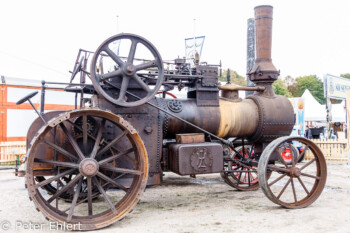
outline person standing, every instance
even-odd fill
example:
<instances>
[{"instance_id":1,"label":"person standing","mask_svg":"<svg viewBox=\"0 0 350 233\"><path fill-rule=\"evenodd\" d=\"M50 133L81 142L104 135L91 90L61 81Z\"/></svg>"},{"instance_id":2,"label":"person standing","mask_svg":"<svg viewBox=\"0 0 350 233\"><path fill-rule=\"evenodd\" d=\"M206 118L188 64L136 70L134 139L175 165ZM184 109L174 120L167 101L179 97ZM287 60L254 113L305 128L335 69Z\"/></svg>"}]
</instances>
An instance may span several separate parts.
<instances>
[{"instance_id":1,"label":"person standing","mask_svg":"<svg viewBox=\"0 0 350 233\"><path fill-rule=\"evenodd\" d=\"M305 138L309 139L313 139L312 132L310 128L308 127L310 126L306 126L305 132L304 137L305 135Z\"/></svg>"}]
</instances>

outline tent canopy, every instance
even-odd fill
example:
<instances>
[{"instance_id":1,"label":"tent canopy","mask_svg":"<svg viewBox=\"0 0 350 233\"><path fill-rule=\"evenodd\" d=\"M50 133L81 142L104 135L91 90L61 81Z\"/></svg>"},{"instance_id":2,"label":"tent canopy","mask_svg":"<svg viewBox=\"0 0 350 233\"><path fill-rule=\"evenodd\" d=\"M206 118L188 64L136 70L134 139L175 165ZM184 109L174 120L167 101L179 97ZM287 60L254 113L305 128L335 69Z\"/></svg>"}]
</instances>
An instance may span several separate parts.
<instances>
[{"instance_id":1,"label":"tent canopy","mask_svg":"<svg viewBox=\"0 0 350 233\"><path fill-rule=\"evenodd\" d=\"M302 97L304 99L305 107L305 114L304 112L305 121L314 121L325 122L327 121L327 117L326 106L321 104L316 100L308 89L306 89L303 94ZM339 104L332 104L332 111L331 109L332 117L332 122L345 122L346 120L345 118L346 114L345 107L345 101L341 101L343 102Z\"/></svg>"}]
</instances>

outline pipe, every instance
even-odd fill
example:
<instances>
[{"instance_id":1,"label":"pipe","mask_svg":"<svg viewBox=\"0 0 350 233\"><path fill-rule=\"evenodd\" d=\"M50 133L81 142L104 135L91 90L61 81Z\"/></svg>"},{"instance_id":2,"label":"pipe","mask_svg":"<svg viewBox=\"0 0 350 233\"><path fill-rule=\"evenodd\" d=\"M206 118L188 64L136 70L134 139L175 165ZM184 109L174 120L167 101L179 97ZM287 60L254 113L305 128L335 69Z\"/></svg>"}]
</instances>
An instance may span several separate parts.
<instances>
[{"instance_id":1,"label":"pipe","mask_svg":"<svg viewBox=\"0 0 350 233\"><path fill-rule=\"evenodd\" d=\"M272 35L272 20L273 8L272 6L268 6L262 5L264 6L258 6L254 8L255 10L255 14L256 36L256 42L257 46L256 53L256 61L266 60L267 61L271 61L271 57Z\"/></svg>"},{"instance_id":2,"label":"pipe","mask_svg":"<svg viewBox=\"0 0 350 233\"><path fill-rule=\"evenodd\" d=\"M279 75L279 71L275 67L272 62L271 56L272 38L272 33L273 7L268 5L264 5L253 8L255 9L256 45L256 54L257 54L253 68L249 71L248 75L251 81L252 81L257 85L262 85L266 86L265 94L274 96L274 92L272 91L271 84L277 79Z\"/></svg>"}]
</instances>

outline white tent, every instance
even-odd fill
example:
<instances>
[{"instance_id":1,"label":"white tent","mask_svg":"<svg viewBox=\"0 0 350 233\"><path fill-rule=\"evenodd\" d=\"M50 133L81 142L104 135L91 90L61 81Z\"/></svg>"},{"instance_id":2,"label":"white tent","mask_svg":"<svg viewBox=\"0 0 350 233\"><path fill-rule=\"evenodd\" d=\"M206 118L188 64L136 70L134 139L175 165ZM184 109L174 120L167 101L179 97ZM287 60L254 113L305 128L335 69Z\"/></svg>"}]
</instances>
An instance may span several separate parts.
<instances>
[{"instance_id":1,"label":"white tent","mask_svg":"<svg viewBox=\"0 0 350 233\"><path fill-rule=\"evenodd\" d=\"M304 100L305 106L305 110L304 117L305 121L316 121L325 122L326 120L326 110L324 105L322 105L316 100L308 89L306 89L303 94L302 97Z\"/></svg>"},{"instance_id":2,"label":"white tent","mask_svg":"<svg viewBox=\"0 0 350 233\"><path fill-rule=\"evenodd\" d=\"M332 114L332 122L346 122L346 114L345 101L343 101L339 104L332 104L331 110Z\"/></svg>"},{"instance_id":3,"label":"white tent","mask_svg":"<svg viewBox=\"0 0 350 233\"><path fill-rule=\"evenodd\" d=\"M304 99L305 107L305 111L304 115L305 121L312 121L325 122L327 121L327 117L326 106L321 104L316 100L308 89L306 89L303 94L302 97ZM343 101L339 104L332 104L332 111L331 109L332 115L332 122L345 122L346 118L345 101Z\"/></svg>"}]
</instances>

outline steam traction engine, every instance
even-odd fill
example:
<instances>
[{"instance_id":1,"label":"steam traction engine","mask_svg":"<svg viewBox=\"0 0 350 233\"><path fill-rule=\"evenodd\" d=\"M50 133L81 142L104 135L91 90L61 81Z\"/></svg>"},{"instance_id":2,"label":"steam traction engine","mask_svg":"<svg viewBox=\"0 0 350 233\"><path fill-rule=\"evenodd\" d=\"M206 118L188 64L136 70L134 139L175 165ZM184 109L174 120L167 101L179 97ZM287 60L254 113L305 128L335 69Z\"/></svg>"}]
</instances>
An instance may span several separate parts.
<instances>
[{"instance_id":1,"label":"steam traction engine","mask_svg":"<svg viewBox=\"0 0 350 233\"><path fill-rule=\"evenodd\" d=\"M271 86L279 74L271 60L272 6L260 6L255 8L257 55L254 67L249 73L250 80L255 83L256 87L244 87L231 84L218 85L218 67L197 62L192 67L183 59L177 59L171 64L175 69L166 68L156 48L148 41L140 36L129 34L119 34L104 41L93 55L88 73L87 68L89 52L81 50L74 69L71 81L66 91L81 93L81 109L64 112L49 112L34 121L28 132L28 150L26 160L26 188L37 209L49 219L60 223L81 224L81 229L88 230L105 227L123 218L139 200L146 186L161 184L163 171L171 171L181 175L192 175L212 173L220 173L226 183L240 190L255 190L261 186L264 193L273 202L287 208L300 208L308 206L318 198L324 187L326 179L326 165L324 157L315 144L304 138L288 137L294 124L294 116L292 106L287 98L275 94ZM187 99L163 98L173 87L188 88ZM116 43L131 44L125 57L119 55L113 48ZM254 90L254 94L244 99L238 97L238 90ZM74 76L80 72L80 83L74 82ZM139 59L140 54L147 54L151 59ZM30 99L31 95L20 100L19 104ZM154 97L161 91L163 97ZM85 82L86 75L92 83ZM307 160L301 161L307 152ZM301 152L294 149L297 144Z\"/></svg>"}]
</instances>

